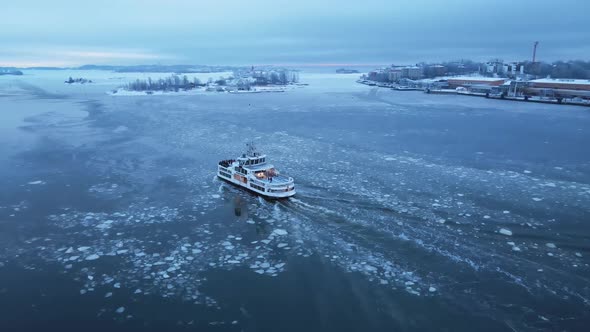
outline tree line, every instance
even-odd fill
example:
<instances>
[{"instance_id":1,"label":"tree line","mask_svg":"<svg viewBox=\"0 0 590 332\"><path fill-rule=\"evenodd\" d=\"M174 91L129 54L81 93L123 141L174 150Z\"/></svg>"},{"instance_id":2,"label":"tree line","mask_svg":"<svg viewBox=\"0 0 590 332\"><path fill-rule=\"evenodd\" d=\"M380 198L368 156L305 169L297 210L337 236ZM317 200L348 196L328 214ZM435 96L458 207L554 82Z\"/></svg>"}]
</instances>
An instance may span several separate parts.
<instances>
[{"instance_id":1,"label":"tree line","mask_svg":"<svg viewBox=\"0 0 590 332\"><path fill-rule=\"evenodd\" d=\"M556 61L552 63L538 62L534 63L530 62L525 62L525 72L536 76L543 77L549 76L553 78L585 79L590 79L590 61L574 60L569 61Z\"/></svg>"},{"instance_id":2,"label":"tree line","mask_svg":"<svg viewBox=\"0 0 590 332\"><path fill-rule=\"evenodd\" d=\"M0 68L0 75L19 75L17 76L23 75L23 73L22 71L10 68Z\"/></svg>"},{"instance_id":3,"label":"tree line","mask_svg":"<svg viewBox=\"0 0 590 332\"><path fill-rule=\"evenodd\" d=\"M556 61L551 63L541 62L537 62L533 63L529 61L524 62L524 73L539 77L563 78L574 79L590 79L590 61L574 60L568 61ZM453 76L477 72L483 72L485 67L485 63L477 62L469 60L463 60L459 61L445 62L440 64L445 68L445 75ZM441 76L440 70L431 64L423 63L417 65L422 68L424 78L431 78Z\"/></svg>"},{"instance_id":4,"label":"tree line","mask_svg":"<svg viewBox=\"0 0 590 332\"><path fill-rule=\"evenodd\" d=\"M136 81L128 83L125 87L127 90L138 91L173 91L177 92L181 90L189 90L199 86L205 86L199 79L195 77L191 80L185 75L181 78L180 76L176 75L172 75L172 76L156 80L152 80L150 76L147 80L143 80L137 79Z\"/></svg>"}]
</instances>

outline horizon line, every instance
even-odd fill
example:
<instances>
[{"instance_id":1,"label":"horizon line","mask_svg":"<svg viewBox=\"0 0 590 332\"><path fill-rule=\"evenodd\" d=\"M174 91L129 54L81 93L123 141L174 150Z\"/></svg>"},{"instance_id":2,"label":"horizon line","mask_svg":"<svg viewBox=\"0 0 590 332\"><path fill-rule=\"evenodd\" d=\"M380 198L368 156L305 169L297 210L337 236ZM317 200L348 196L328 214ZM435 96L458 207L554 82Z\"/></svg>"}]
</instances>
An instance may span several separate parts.
<instances>
[{"instance_id":1,"label":"horizon line","mask_svg":"<svg viewBox=\"0 0 590 332\"><path fill-rule=\"evenodd\" d=\"M26 70L43 68L60 69L76 69L87 66L122 67L153 66L160 66L164 67L175 66L191 66L214 67L283 67L322 68L345 67L373 67L377 68L385 66L393 66L393 62L387 63L354 63L344 62L328 63L324 62L314 63L262 63L240 64L184 64L180 63L174 64L150 63L138 64L97 64L89 63L78 65L65 66L48 63L34 63L24 66L22 64L14 63L13 64L0 62L0 68L10 68ZM434 62L422 61L416 63L437 64L441 64L448 62L471 61L477 63L483 63L487 62L468 59L461 59L457 60L447 60ZM555 62L588 61L588 60L573 59L565 60L564 59L551 61L537 61L535 62L551 64ZM529 60L517 61L518 62L532 62Z\"/></svg>"},{"instance_id":2,"label":"horizon line","mask_svg":"<svg viewBox=\"0 0 590 332\"><path fill-rule=\"evenodd\" d=\"M59 65L48 63L33 63L23 66L23 63L0 63L0 68L31 69L44 68L67 69L74 69L87 66L108 67L125 67L148 66L160 66L164 67L175 66L191 66L214 67L266 67L270 66L283 67L354 67L387 66L392 64L380 63L262 63L240 64L188 64L184 63L168 64L155 63L133 64L99 64L89 63L78 65L72 65L68 66L64 65Z\"/></svg>"}]
</instances>

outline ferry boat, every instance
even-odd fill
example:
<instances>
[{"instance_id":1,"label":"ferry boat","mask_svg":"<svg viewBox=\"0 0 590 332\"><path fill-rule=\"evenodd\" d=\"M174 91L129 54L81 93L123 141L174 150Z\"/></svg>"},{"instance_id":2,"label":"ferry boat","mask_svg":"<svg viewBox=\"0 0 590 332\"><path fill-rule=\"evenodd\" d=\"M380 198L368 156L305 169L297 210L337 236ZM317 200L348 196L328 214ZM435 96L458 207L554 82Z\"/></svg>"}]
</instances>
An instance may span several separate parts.
<instances>
[{"instance_id":1,"label":"ferry boat","mask_svg":"<svg viewBox=\"0 0 590 332\"><path fill-rule=\"evenodd\" d=\"M267 163L267 158L265 154L260 154L251 142L247 146L247 152L237 159L222 160L218 164L217 176L221 179L237 186L243 187L259 195L269 198L286 198L295 195L295 188L293 178L281 174L276 170L272 164Z\"/></svg>"}]
</instances>

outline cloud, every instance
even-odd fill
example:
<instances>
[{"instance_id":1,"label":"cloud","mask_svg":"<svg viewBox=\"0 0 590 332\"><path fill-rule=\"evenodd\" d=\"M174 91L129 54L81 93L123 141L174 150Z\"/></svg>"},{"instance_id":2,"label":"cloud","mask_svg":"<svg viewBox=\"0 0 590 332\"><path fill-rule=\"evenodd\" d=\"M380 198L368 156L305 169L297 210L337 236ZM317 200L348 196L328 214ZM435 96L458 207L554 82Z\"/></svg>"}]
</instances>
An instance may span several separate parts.
<instances>
[{"instance_id":1,"label":"cloud","mask_svg":"<svg viewBox=\"0 0 590 332\"><path fill-rule=\"evenodd\" d=\"M118 52L84 51L62 51L57 53L66 57L73 58L93 60L148 60L161 59L164 57L161 55L149 53L133 52Z\"/></svg>"},{"instance_id":2,"label":"cloud","mask_svg":"<svg viewBox=\"0 0 590 332\"><path fill-rule=\"evenodd\" d=\"M110 0L81 2L74 0L20 0L3 3L0 24L0 62L27 62L68 63L72 66L87 63L113 64L154 63L237 64L280 62L297 63L414 63L421 60L436 61L469 58L485 59L499 57L509 60L529 59L532 42L541 41L540 56L549 61L564 58L583 58L588 56L584 41L590 33L590 26L586 23L590 2L578 0L564 0L539 4L539 0L497 0L493 3L469 0L365 0L361 1L317 0L227 0L222 3L190 0ZM17 48L16 54L7 54L7 48Z\"/></svg>"},{"instance_id":3,"label":"cloud","mask_svg":"<svg viewBox=\"0 0 590 332\"><path fill-rule=\"evenodd\" d=\"M122 50L112 49L106 49L100 50L96 47L90 49L77 47L57 46L43 46L21 45L23 46L2 49L0 52L0 66L28 67L51 66L63 67L84 65L85 64L119 64L154 63L162 61L172 61L182 59L177 56L136 49L126 49Z\"/></svg>"}]
</instances>

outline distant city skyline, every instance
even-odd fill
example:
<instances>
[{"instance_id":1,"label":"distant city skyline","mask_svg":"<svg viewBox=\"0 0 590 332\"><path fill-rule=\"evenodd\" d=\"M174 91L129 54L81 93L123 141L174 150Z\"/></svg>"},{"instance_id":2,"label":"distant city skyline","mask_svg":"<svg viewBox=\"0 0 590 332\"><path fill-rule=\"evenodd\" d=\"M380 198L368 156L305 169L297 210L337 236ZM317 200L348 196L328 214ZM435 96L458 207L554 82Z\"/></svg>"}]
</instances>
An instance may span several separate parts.
<instances>
[{"instance_id":1,"label":"distant city skyline","mask_svg":"<svg viewBox=\"0 0 590 332\"><path fill-rule=\"evenodd\" d=\"M83 2L69 0L43 1L24 0L3 4L0 25L0 66L22 67L45 66L70 67L91 64L107 65L160 64L247 65L285 65L306 67L339 66L376 66L394 63L440 62L461 59L480 61L499 58L509 61L531 60L533 42L539 41L538 61L589 59L590 47L587 41L590 31L586 16L590 4L575 0L565 0L550 3L528 0L517 1L499 0L492 3L458 0L442 2L434 0L395 1L387 0L368 0L361 2L344 3L340 1L249 1L227 0L221 5L211 2L179 0L165 2L153 0Z\"/></svg>"}]
</instances>

